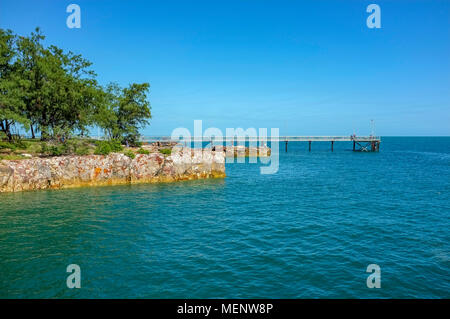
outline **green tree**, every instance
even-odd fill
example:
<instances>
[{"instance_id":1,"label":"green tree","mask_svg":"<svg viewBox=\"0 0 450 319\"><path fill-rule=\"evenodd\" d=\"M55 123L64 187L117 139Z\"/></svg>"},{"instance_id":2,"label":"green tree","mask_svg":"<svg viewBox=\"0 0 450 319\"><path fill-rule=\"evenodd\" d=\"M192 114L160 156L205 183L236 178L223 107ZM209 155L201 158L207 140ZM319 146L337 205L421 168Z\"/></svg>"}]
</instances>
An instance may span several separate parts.
<instances>
[{"instance_id":1,"label":"green tree","mask_svg":"<svg viewBox=\"0 0 450 319\"><path fill-rule=\"evenodd\" d=\"M31 132L33 139L38 131L42 140L57 139L63 141L74 134L84 135L90 127L97 125L104 129L110 139L130 144L137 144L140 128L148 124L151 117L150 105L147 99L149 83L138 84L134 83L125 88L121 88L116 84L110 84L104 89L97 82L95 73L90 69L91 63L80 55L65 51L53 45L48 47L43 45L44 37L37 27L30 35L17 37L10 31L0 29L0 130L12 140L11 128L20 125Z\"/></svg>"},{"instance_id":2,"label":"green tree","mask_svg":"<svg viewBox=\"0 0 450 319\"><path fill-rule=\"evenodd\" d=\"M18 71L18 66L15 62L16 56L16 36L9 30L0 29L0 130L7 136L9 140L12 140L11 128L16 124L20 124L26 127L30 124L25 114L24 111L23 93L20 86L21 82Z\"/></svg>"},{"instance_id":3,"label":"green tree","mask_svg":"<svg viewBox=\"0 0 450 319\"><path fill-rule=\"evenodd\" d=\"M98 126L103 129L109 140L118 139L120 136L120 132L118 124L118 111L120 107L120 102L119 102L121 91L120 87L115 83L108 84L103 92L104 94L102 99L103 103L96 105L95 117L95 121Z\"/></svg>"},{"instance_id":4,"label":"green tree","mask_svg":"<svg viewBox=\"0 0 450 319\"><path fill-rule=\"evenodd\" d=\"M110 139L117 139L124 143L132 145L136 145L140 135L138 130L148 124L151 117L151 111L147 96L150 85L147 83L138 84L134 83L125 88L121 88L115 83L108 85L105 91L105 103L97 110L96 121L99 126L104 130Z\"/></svg>"},{"instance_id":5,"label":"green tree","mask_svg":"<svg viewBox=\"0 0 450 319\"><path fill-rule=\"evenodd\" d=\"M41 133L41 139L45 140L53 138L65 139L75 132L83 134L87 131L88 126L93 124L93 114L96 104L101 103L104 95L95 78L96 74L90 69L91 63L80 56L70 52L66 53L60 48L53 46L46 48L42 45L43 36L38 29L28 37L21 37L18 42L18 48L19 56L18 60L23 84L22 88L25 93L26 114L31 123L31 130L33 138L38 129Z\"/></svg>"},{"instance_id":6,"label":"green tree","mask_svg":"<svg viewBox=\"0 0 450 319\"><path fill-rule=\"evenodd\" d=\"M29 37L19 37L17 43L17 65L21 80L21 89L24 93L23 97L23 101L25 105L25 114L30 123L30 128L33 138L35 138L35 132L39 129L38 124L42 107L43 99L41 90L44 86L45 80L44 64L43 62L44 48L41 42L46 38L41 33L39 28L36 28L35 32L32 32Z\"/></svg>"}]
</instances>

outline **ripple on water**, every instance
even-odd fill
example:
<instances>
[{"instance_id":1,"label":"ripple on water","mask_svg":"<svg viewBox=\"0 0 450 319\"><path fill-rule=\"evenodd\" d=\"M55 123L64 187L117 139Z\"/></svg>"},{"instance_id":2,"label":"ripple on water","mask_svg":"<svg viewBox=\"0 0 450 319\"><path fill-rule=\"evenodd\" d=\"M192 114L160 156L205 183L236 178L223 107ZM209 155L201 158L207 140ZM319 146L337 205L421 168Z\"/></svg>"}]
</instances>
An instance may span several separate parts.
<instances>
[{"instance_id":1,"label":"ripple on water","mask_svg":"<svg viewBox=\"0 0 450 319\"><path fill-rule=\"evenodd\" d=\"M328 152L328 146L318 144L313 152L308 153L304 144L292 143L288 153L280 153L280 171L274 175L260 175L257 164L227 164L228 177L224 180L209 180L153 185L138 185L20 193L0 195L0 297L117 298L121 297L172 298L254 297L259 298L361 298L449 297L450 241L448 213L450 209L450 138L407 140L400 138L383 138L381 151L377 154L353 154L343 145L336 148L334 153ZM73 262L82 267L83 289L75 291L65 288L66 266ZM372 263L380 265L382 273L382 289L367 289L366 284L366 266Z\"/></svg>"}]
</instances>

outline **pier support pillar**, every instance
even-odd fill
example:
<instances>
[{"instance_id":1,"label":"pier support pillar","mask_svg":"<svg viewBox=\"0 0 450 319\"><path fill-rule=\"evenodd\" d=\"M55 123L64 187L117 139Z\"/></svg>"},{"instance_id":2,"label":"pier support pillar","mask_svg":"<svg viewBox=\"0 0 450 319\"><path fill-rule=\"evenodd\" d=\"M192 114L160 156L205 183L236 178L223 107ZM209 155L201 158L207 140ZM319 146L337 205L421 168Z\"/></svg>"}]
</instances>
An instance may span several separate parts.
<instances>
[{"instance_id":1,"label":"pier support pillar","mask_svg":"<svg viewBox=\"0 0 450 319\"><path fill-rule=\"evenodd\" d=\"M331 141L331 150L333 153L334 149L334 141Z\"/></svg>"},{"instance_id":2,"label":"pier support pillar","mask_svg":"<svg viewBox=\"0 0 450 319\"><path fill-rule=\"evenodd\" d=\"M356 143L357 142L353 141L353 151L357 150L356 149Z\"/></svg>"},{"instance_id":3,"label":"pier support pillar","mask_svg":"<svg viewBox=\"0 0 450 319\"><path fill-rule=\"evenodd\" d=\"M285 141L285 152L289 151L288 150L288 141Z\"/></svg>"},{"instance_id":4,"label":"pier support pillar","mask_svg":"<svg viewBox=\"0 0 450 319\"><path fill-rule=\"evenodd\" d=\"M311 141L309 141L309 153L311 150Z\"/></svg>"},{"instance_id":5,"label":"pier support pillar","mask_svg":"<svg viewBox=\"0 0 450 319\"><path fill-rule=\"evenodd\" d=\"M378 152L379 150L380 142L376 142L375 145L375 151Z\"/></svg>"}]
</instances>

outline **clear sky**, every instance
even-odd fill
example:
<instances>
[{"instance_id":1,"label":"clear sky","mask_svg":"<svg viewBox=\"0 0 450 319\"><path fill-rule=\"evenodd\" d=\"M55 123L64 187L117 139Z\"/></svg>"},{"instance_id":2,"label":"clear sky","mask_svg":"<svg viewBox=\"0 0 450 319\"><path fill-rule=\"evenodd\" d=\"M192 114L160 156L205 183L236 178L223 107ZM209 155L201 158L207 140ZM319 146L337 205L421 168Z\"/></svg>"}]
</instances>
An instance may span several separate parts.
<instances>
[{"instance_id":1,"label":"clear sky","mask_svg":"<svg viewBox=\"0 0 450 319\"><path fill-rule=\"evenodd\" d=\"M450 135L450 1L356 1L265 1L261 0L155 1L76 0L30 1L0 1L0 27L9 28L21 35L29 33L39 25L47 37L46 42L81 54L93 62L101 84L114 81L124 86L131 82L149 82L151 86L150 100L153 116L150 125L141 132L146 135L169 135L175 127L192 128L194 119L202 119L204 128L212 126L224 129L228 127L279 127L281 135L341 135L370 133L370 119L375 120L375 133L381 135ZM66 8L71 2L81 6L81 29L69 29L66 25ZM369 29L366 25L366 7L373 2L381 7L381 29Z\"/></svg>"}]
</instances>

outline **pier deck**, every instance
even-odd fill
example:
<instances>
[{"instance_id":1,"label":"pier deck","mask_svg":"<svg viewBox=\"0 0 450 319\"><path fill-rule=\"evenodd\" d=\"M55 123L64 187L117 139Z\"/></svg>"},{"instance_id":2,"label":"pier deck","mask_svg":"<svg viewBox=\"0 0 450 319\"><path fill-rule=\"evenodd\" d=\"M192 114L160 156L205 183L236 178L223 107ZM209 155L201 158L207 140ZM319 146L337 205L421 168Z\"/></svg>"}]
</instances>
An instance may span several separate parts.
<instances>
[{"instance_id":1,"label":"pier deck","mask_svg":"<svg viewBox=\"0 0 450 319\"><path fill-rule=\"evenodd\" d=\"M309 142L309 151L311 151L311 146L312 142L331 142L331 151L334 151L334 142L353 142L353 151L373 151L371 152L379 151L379 147L382 139L378 136L286 136L270 137L233 136L233 137L228 136L222 137L196 137L184 138L186 137L173 138L169 136L148 136L143 138L140 140L147 142L217 142L221 143L253 142L264 141L271 142L284 142L286 151L288 148L288 142Z\"/></svg>"}]
</instances>

